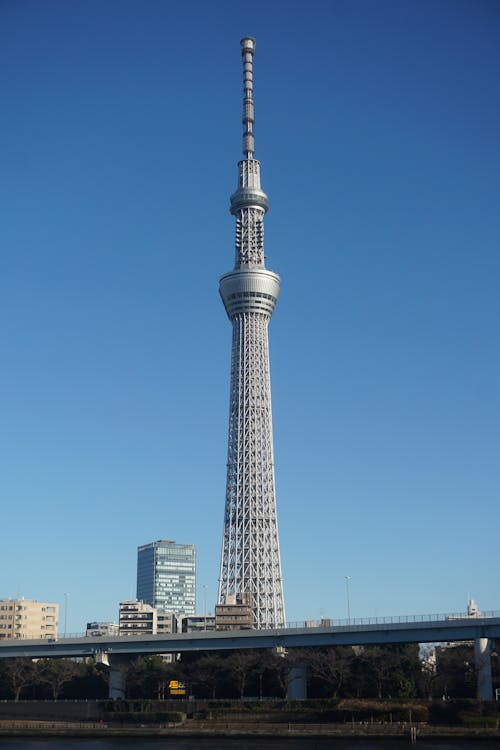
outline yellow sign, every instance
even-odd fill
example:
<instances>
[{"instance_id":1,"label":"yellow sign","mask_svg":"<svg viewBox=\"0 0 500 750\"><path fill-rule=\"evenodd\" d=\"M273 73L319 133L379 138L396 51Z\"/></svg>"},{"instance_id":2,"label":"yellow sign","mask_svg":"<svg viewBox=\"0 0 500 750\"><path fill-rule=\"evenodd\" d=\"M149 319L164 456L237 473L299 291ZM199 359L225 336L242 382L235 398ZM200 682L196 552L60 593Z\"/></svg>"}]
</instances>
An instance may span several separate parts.
<instances>
[{"instance_id":1,"label":"yellow sign","mask_svg":"<svg viewBox=\"0 0 500 750\"><path fill-rule=\"evenodd\" d=\"M181 682L177 680L170 680L169 685L169 694L173 695L186 696L186 686Z\"/></svg>"}]
</instances>

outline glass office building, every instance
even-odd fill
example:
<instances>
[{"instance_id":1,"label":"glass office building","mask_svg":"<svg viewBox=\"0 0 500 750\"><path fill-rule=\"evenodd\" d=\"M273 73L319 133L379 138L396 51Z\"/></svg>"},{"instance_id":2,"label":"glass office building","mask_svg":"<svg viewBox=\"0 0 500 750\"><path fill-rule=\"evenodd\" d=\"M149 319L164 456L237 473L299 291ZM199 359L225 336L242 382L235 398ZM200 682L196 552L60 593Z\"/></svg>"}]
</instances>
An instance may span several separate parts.
<instances>
[{"instance_id":1,"label":"glass office building","mask_svg":"<svg viewBox=\"0 0 500 750\"><path fill-rule=\"evenodd\" d=\"M194 615L196 611L196 553L194 545L179 544L171 540L160 540L138 547L137 574L137 599L154 607L160 611L174 613L178 616Z\"/></svg>"}]
</instances>

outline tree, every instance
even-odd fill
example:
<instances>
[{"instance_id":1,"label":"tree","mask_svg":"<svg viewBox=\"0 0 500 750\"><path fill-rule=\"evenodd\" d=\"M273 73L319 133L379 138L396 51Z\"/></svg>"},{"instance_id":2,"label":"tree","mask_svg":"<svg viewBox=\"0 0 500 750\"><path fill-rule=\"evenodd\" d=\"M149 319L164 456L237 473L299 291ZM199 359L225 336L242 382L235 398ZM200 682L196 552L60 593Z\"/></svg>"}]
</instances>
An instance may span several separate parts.
<instances>
[{"instance_id":1,"label":"tree","mask_svg":"<svg viewBox=\"0 0 500 750\"><path fill-rule=\"evenodd\" d=\"M50 688L54 700L58 699L62 691L62 689L67 683L71 682L78 672L78 667L76 663L68 659L44 659L37 662L36 669L36 673L37 681L43 684L47 684Z\"/></svg>"},{"instance_id":2,"label":"tree","mask_svg":"<svg viewBox=\"0 0 500 750\"><path fill-rule=\"evenodd\" d=\"M64 688L63 695L65 699L98 699L107 697L109 692L109 672L106 666L89 659L88 662L77 664L77 671L73 679Z\"/></svg>"},{"instance_id":3,"label":"tree","mask_svg":"<svg viewBox=\"0 0 500 750\"><path fill-rule=\"evenodd\" d=\"M436 687L440 696L455 698L472 698L476 696L477 675L474 660L474 654L473 647L468 644L458 644L450 646L441 646L436 648Z\"/></svg>"},{"instance_id":4,"label":"tree","mask_svg":"<svg viewBox=\"0 0 500 750\"><path fill-rule=\"evenodd\" d=\"M7 659L4 668L4 678L12 693L15 701L19 701L21 693L24 688L32 685L34 681L36 670L35 664L30 658L21 658Z\"/></svg>"},{"instance_id":5,"label":"tree","mask_svg":"<svg viewBox=\"0 0 500 750\"><path fill-rule=\"evenodd\" d=\"M134 698L148 698L163 699L165 691L165 683L171 679L182 679L181 668L180 662L170 663L165 663L160 655L139 656L130 667L127 674L127 696Z\"/></svg>"},{"instance_id":6,"label":"tree","mask_svg":"<svg viewBox=\"0 0 500 750\"><path fill-rule=\"evenodd\" d=\"M243 698L248 678L254 673L258 665L259 658L257 653L251 650L237 650L232 652L226 660L225 665L226 669L237 689L240 698Z\"/></svg>"},{"instance_id":7,"label":"tree","mask_svg":"<svg viewBox=\"0 0 500 750\"><path fill-rule=\"evenodd\" d=\"M352 647L339 646L324 649L308 649L303 651L303 656L313 678L315 678L325 685L331 697L337 698L340 691L350 676L353 657Z\"/></svg>"},{"instance_id":8,"label":"tree","mask_svg":"<svg viewBox=\"0 0 500 750\"><path fill-rule=\"evenodd\" d=\"M275 679L282 693L283 698L287 696L290 670L295 665L294 656L297 650L297 649L287 652L282 649L274 649L268 653L268 669Z\"/></svg>"},{"instance_id":9,"label":"tree","mask_svg":"<svg viewBox=\"0 0 500 750\"><path fill-rule=\"evenodd\" d=\"M415 696L420 675L421 668L418 651L418 644L405 644L399 645L389 644L361 647L357 648L357 666L358 690L366 697L411 699Z\"/></svg>"},{"instance_id":10,"label":"tree","mask_svg":"<svg viewBox=\"0 0 500 750\"><path fill-rule=\"evenodd\" d=\"M226 673L226 660L220 654L207 652L203 654L195 661L190 662L187 667L188 680L194 685L200 686L207 689L211 698L215 699L217 690L220 684L221 678Z\"/></svg>"},{"instance_id":11,"label":"tree","mask_svg":"<svg viewBox=\"0 0 500 750\"><path fill-rule=\"evenodd\" d=\"M430 701L435 695L435 688L437 677L435 647L431 644L427 644L420 647L421 669L419 683L419 692L420 696Z\"/></svg>"}]
</instances>

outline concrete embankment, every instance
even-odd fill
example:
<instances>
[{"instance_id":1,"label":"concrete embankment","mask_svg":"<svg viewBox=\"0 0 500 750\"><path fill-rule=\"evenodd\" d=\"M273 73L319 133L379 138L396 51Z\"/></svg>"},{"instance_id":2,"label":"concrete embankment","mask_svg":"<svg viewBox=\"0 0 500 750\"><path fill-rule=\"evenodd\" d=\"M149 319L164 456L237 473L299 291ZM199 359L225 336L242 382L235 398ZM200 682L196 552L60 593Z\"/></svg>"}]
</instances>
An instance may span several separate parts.
<instances>
[{"instance_id":1,"label":"concrete embankment","mask_svg":"<svg viewBox=\"0 0 500 750\"><path fill-rule=\"evenodd\" d=\"M178 737L285 738L335 738L342 739L369 738L381 740L389 740L405 738L450 740L455 739L482 739L500 744L500 730L491 728L439 727L424 725L392 724L362 724L358 725L334 724L274 724L266 723L259 726L256 722L242 724L216 721L209 722L187 721L180 725L116 725L97 722L10 721L2 720L0 724L0 737L56 737L60 736L80 738L127 737Z\"/></svg>"}]
</instances>

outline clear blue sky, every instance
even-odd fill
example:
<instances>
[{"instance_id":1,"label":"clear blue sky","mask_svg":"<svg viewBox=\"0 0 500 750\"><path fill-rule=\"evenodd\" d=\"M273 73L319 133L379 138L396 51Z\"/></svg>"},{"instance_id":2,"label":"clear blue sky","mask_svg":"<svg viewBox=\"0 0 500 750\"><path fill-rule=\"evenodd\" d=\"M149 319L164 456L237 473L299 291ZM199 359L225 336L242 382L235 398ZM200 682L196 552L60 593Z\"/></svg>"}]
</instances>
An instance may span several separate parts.
<instances>
[{"instance_id":1,"label":"clear blue sky","mask_svg":"<svg viewBox=\"0 0 500 750\"><path fill-rule=\"evenodd\" d=\"M198 546L198 610L207 585L207 610L215 603L224 505L231 331L218 295L218 277L233 265L234 221L227 211L241 152L241 36L255 36L256 153L271 203L265 238L268 267L282 275L282 293L270 330L278 510L288 620L346 616L345 576L349 574L352 616L463 611L469 592L484 610L500 609L499 565L500 503L499 318L500 254L500 4L495 0L312 0L308 3L132 0L3 0L0 6L1 131L0 226L0 493L1 497L0 594L63 602L68 592L68 630L80 631L88 619L117 619L118 601L135 595L136 547L162 537Z\"/></svg>"}]
</instances>

